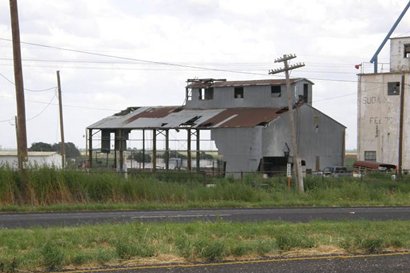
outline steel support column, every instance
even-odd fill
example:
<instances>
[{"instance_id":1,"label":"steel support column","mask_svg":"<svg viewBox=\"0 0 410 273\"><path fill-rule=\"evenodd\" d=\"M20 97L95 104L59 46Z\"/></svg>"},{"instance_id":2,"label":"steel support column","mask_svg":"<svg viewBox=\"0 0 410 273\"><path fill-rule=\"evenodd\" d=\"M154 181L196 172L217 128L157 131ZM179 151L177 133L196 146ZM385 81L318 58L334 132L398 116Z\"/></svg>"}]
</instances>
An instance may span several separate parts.
<instances>
[{"instance_id":1,"label":"steel support column","mask_svg":"<svg viewBox=\"0 0 410 273\"><path fill-rule=\"evenodd\" d=\"M152 164L152 171L155 172L156 170L156 164L157 162L156 163L157 152L156 143L157 145L156 140L157 135L156 133L156 129L153 129L153 147Z\"/></svg>"},{"instance_id":2,"label":"steel support column","mask_svg":"<svg viewBox=\"0 0 410 273\"><path fill-rule=\"evenodd\" d=\"M144 171L145 167L145 159L146 161L145 152L146 154L145 147L145 129L143 129L142 132L143 136L142 134L142 168Z\"/></svg>"},{"instance_id":3,"label":"steel support column","mask_svg":"<svg viewBox=\"0 0 410 273\"><path fill-rule=\"evenodd\" d=\"M120 129L118 132L118 141L119 155L119 171L122 172L123 172L124 168L124 143L125 139L123 130Z\"/></svg>"},{"instance_id":4,"label":"steel support column","mask_svg":"<svg viewBox=\"0 0 410 273\"><path fill-rule=\"evenodd\" d=\"M196 129L196 168L197 172L200 172L200 130L198 129Z\"/></svg>"},{"instance_id":5,"label":"steel support column","mask_svg":"<svg viewBox=\"0 0 410 273\"><path fill-rule=\"evenodd\" d=\"M166 130L165 131L165 152L164 156L165 162L165 169L168 170L169 170L169 129L168 129Z\"/></svg>"},{"instance_id":6,"label":"steel support column","mask_svg":"<svg viewBox=\"0 0 410 273\"><path fill-rule=\"evenodd\" d=\"M188 171L190 171L192 170L191 153L191 129L187 129L187 167Z\"/></svg>"},{"instance_id":7,"label":"steel support column","mask_svg":"<svg viewBox=\"0 0 410 273\"><path fill-rule=\"evenodd\" d=\"M91 168L92 168L92 135L93 137L92 133L92 129L88 129L88 167Z\"/></svg>"}]
</instances>

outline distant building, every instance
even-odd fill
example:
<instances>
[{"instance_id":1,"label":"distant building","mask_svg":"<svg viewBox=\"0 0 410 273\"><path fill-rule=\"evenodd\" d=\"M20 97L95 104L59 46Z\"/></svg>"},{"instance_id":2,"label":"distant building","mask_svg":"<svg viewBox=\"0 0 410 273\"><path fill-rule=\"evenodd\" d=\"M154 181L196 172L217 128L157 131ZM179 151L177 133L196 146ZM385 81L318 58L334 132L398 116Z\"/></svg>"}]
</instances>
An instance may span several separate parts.
<instances>
[{"instance_id":1,"label":"distant building","mask_svg":"<svg viewBox=\"0 0 410 273\"><path fill-rule=\"evenodd\" d=\"M61 168L62 164L61 155L56 152L40 152L28 151L28 161L27 163L29 167L45 167L43 166L50 167ZM17 170L18 164L17 151L10 151L0 150L0 166L7 166Z\"/></svg>"},{"instance_id":2,"label":"distant building","mask_svg":"<svg viewBox=\"0 0 410 273\"><path fill-rule=\"evenodd\" d=\"M390 38L390 72L384 73L380 73L358 74L358 160L371 161L376 161L395 165L402 169L410 170L410 155L408 152L410 148L410 114L409 116L410 102L409 84L410 76L410 37Z\"/></svg>"},{"instance_id":3,"label":"distant building","mask_svg":"<svg viewBox=\"0 0 410 273\"><path fill-rule=\"evenodd\" d=\"M159 133L168 136L169 130L187 130L188 140L188 163L192 150L199 155L200 149L200 131L209 130L223 161L227 174L237 175L241 173L260 171L271 172L286 170L286 165L292 155L289 125L289 115L285 80L266 80L232 81L209 79L189 80L185 91L186 103L182 106L156 107L131 107L121 112L88 126L88 137L101 132L101 148L93 148L93 140L89 138L90 160L93 152L110 152L110 145L111 135L115 135L114 139L116 152L124 149L130 130L152 130L154 137L152 146L156 148L155 139ZM291 88L294 93L293 104L296 110L296 117L299 154L305 164L306 169L315 170L322 169L327 166L343 165L344 158L345 130L344 126L318 110L312 107L312 82L303 78L291 79ZM196 144L191 147L191 142L195 138ZM170 141L166 136L166 142Z\"/></svg>"}]
</instances>

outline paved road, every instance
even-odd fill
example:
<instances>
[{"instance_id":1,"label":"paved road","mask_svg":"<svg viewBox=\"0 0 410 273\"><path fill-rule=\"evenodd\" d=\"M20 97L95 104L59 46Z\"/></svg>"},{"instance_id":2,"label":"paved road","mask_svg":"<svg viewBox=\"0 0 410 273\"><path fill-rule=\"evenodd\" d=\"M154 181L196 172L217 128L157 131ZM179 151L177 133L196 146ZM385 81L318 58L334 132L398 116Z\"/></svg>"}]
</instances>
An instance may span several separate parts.
<instances>
[{"instance_id":1,"label":"paved road","mask_svg":"<svg viewBox=\"0 0 410 273\"><path fill-rule=\"evenodd\" d=\"M371 208L274 208L252 209L206 209L184 210L139 211L90 212L47 213L0 213L0 227L7 228L25 227L42 226L65 226L86 224L107 223L115 223L139 221L146 221L150 222L161 221L174 221L183 222L199 220L212 220L221 219L231 221L246 221L253 222L269 220L277 220L297 222L305 222L313 220L360 220L364 219L369 220L410 220L410 207L383 207L381 208L373 207Z\"/></svg>"},{"instance_id":2,"label":"paved road","mask_svg":"<svg viewBox=\"0 0 410 273\"><path fill-rule=\"evenodd\" d=\"M284 259L275 259L262 261L210 264L175 266L143 266L131 268L116 269L112 270L106 269L100 271L96 270L72 271L78 273L97 273L101 272L110 273L118 272L125 273L211 273L410 273L410 254L394 254L392 255L373 255L349 257L324 257L306 258Z\"/></svg>"}]
</instances>

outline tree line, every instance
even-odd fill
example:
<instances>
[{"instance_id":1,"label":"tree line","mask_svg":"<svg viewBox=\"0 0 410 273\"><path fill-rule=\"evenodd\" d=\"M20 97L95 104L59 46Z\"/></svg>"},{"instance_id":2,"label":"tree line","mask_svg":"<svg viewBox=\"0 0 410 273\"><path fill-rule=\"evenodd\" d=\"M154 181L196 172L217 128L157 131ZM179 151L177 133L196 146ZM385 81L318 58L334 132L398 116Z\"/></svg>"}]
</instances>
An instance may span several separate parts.
<instances>
[{"instance_id":1,"label":"tree line","mask_svg":"<svg viewBox=\"0 0 410 273\"><path fill-rule=\"evenodd\" d=\"M42 152L52 151L60 153L61 151L61 142L52 144L41 142L34 142L36 143L32 143L31 147L27 150L32 151L44 151ZM76 146L71 142L66 142L64 146L66 155L66 158L77 158L81 155L80 152Z\"/></svg>"}]
</instances>

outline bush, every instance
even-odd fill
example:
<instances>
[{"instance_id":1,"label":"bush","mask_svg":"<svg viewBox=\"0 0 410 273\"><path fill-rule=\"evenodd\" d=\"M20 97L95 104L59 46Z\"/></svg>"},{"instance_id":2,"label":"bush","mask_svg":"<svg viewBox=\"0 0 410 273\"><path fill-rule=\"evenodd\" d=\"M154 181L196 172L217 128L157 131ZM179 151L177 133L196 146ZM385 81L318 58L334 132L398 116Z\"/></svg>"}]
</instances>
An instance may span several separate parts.
<instances>
[{"instance_id":1,"label":"bush","mask_svg":"<svg viewBox=\"0 0 410 273\"><path fill-rule=\"evenodd\" d=\"M223 242L219 241L207 241L201 240L196 243L194 247L199 257L204 259L208 262L212 262L219 261L224 257L225 251L225 246Z\"/></svg>"},{"instance_id":2,"label":"bush","mask_svg":"<svg viewBox=\"0 0 410 273\"><path fill-rule=\"evenodd\" d=\"M181 256L187 259L192 259L194 256L194 248L192 243L187 236L178 236L175 241L175 245L178 251Z\"/></svg>"},{"instance_id":3,"label":"bush","mask_svg":"<svg viewBox=\"0 0 410 273\"><path fill-rule=\"evenodd\" d=\"M315 243L314 240L304 236L295 234L285 233L276 236L276 242L279 249L283 251L287 251L290 250L294 248L311 248L315 247Z\"/></svg>"},{"instance_id":4,"label":"bush","mask_svg":"<svg viewBox=\"0 0 410 273\"><path fill-rule=\"evenodd\" d=\"M116 251L118 255L121 259L129 259L133 257L151 257L155 255L155 253L154 249L149 246L144 242L136 243L130 242L118 241L115 246L116 247Z\"/></svg>"},{"instance_id":5,"label":"bush","mask_svg":"<svg viewBox=\"0 0 410 273\"><path fill-rule=\"evenodd\" d=\"M384 242L382 239L376 238L366 238L364 239L357 239L357 244L359 248L365 251L365 253L370 254L374 254L381 253L383 249Z\"/></svg>"},{"instance_id":6,"label":"bush","mask_svg":"<svg viewBox=\"0 0 410 273\"><path fill-rule=\"evenodd\" d=\"M43 263L44 265L49 271L53 271L61 269L64 261L64 254L62 250L55 244L51 242L47 242L43 247L41 250L41 254L43 258Z\"/></svg>"},{"instance_id":7,"label":"bush","mask_svg":"<svg viewBox=\"0 0 410 273\"><path fill-rule=\"evenodd\" d=\"M259 256L264 256L268 253L272 251L275 247L276 246L274 241L268 240L260 240L257 245L256 250Z\"/></svg>"}]
</instances>

